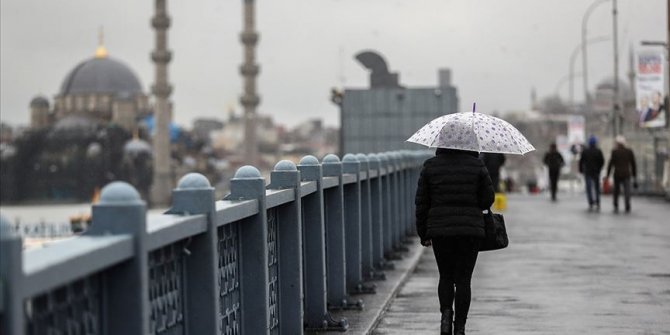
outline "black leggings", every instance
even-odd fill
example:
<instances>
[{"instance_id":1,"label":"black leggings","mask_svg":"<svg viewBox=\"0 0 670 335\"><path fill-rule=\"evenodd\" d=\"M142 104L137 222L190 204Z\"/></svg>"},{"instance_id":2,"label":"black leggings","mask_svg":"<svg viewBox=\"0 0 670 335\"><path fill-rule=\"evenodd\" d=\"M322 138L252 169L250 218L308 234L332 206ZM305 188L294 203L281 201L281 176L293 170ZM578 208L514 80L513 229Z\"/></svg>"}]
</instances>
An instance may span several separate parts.
<instances>
[{"instance_id":1,"label":"black leggings","mask_svg":"<svg viewBox=\"0 0 670 335\"><path fill-rule=\"evenodd\" d=\"M471 278L475 265L481 241L480 239L468 237L440 237L432 239L432 244L440 275L438 291L441 312L451 310L455 299L455 324L459 325L464 325L468 314L471 298Z\"/></svg>"}]
</instances>

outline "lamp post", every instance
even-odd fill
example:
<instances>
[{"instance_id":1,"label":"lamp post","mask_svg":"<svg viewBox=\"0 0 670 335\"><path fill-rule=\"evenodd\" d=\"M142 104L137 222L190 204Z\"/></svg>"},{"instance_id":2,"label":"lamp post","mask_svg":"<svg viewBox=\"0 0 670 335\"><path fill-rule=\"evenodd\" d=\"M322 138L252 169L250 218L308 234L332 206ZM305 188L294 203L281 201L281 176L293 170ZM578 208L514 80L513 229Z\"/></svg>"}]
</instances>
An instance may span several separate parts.
<instances>
[{"instance_id":1,"label":"lamp post","mask_svg":"<svg viewBox=\"0 0 670 335\"><path fill-rule=\"evenodd\" d=\"M582 21L581 29L582 35L582 40L581 44L582 50L582 68L583 78L584 100L586 105L589 106L590 100L588 89L587 54L587 44L586 40L587 34L587 25L588 19L593 11L597 6L611 0L595 0L587 9L583 16Z\"/></svg>"},{"instance_id":2,"label":"lamp post","mask_svg":"<svg viewBox=\"0 0 670 335\"><path fill-rule=\"evenodd\" d=\"M619 74L618 42L618 19L617 0L612 0L613 31L613 54L614 60L613 65L614 69L613 102L613 139L622 132L621 125L621 105L619 97L619 79L618 72Z\"/></svg>"},{"instance_id":3,"label":"lamp post","mask_svg":"<svg viewBox=\"0 0 670 335\"><path fill-rule=\"evenodd\" d=\"M584 75L580 72L574 73L571 68L571 72L567 74L560 78L555 87L555 95L559 97L560 97L560 91L562 90L563 86L565 83L569 83L570 88L570 103L571 103L570 107L572 108L572 93L573 79L576 77L580 77Z\"/></svg>"},{"instance_id":4,"label":"lamp post","mask_svg":"<svg viewBox=\"0 0 670 335\"><path fill-rule=\"evenodd\" d=\"M570 58L569 79L570 102L571 106L574 106L574 81L573 83L574 75L574 68L576 57L582 49L586 49L583 41L582 44L578 45L573 51ZM585 44L595 44L595 43L607 41L610 37L603 36L597 37L587 40ZM583 70L581 74L585 73ZM585 79L585 75L581 75L584 77ZM585 87L585 93L587 90ZM586 97L585 100L586 103Z\"/></svg>"}]
</instances>

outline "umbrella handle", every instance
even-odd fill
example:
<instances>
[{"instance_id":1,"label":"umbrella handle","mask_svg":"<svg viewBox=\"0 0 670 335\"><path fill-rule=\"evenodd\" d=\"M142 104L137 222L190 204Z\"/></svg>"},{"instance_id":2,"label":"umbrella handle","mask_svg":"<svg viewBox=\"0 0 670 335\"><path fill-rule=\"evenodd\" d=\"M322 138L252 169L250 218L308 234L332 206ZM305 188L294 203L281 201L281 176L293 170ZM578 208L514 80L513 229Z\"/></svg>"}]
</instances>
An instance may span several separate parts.
<instances>
[{"instance_id":1,"label":"umbrella handle","mask_svg":"<svg viewBox=\"0 0 670 335\"><path fill-rule=\"evenodd\" d=\"M476 102L473 102L472 112L475 113L476 107Z\"/></svg>"}]
</instances>

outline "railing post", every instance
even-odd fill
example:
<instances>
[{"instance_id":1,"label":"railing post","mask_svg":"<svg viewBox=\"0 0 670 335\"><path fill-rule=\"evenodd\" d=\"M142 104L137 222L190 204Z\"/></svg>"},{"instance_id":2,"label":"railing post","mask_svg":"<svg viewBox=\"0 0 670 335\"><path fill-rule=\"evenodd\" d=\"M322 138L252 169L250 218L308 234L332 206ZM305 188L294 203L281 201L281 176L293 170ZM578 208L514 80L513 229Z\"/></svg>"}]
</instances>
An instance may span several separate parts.
<instances>
[{"instance_id":1,"label":"railing post","mask_svg":"<svg viewBox=\"0 0 670 335\"><path fill-rule=\"evenodd\" d=\"M303 262L302 255L303 239L301 223L301 200L300 173L293 162L282 160L276 164L271 174L271 183L268 188L273 189L294 189L294 201L281 206L277 211L277 223L279 247L280 286L279 290L279 306L281 319L279 325L281 334L303 334Z\"/></svg>"},{"instance_id":2,"label":"railing post","mask_svg":"<svg viewBox=\"0 0 670 335\"><path fill-rule=\"evenodd\" d=\"M370 188L372 233L372 254L374 267L380 269L384 268L385 263L384 254L384 227L383 223L384 217L383 210L384 196L382 190L382 171L379 156L375 154L369 154L368 156L370 171L376 171L376 177L371 180ZM374 274L380 279L384 279L385 277L384 273Z\"/></svg>"},{"instance_id":3,"label":"railing post","mask_svg":"<svg viewBox=\"0 0 670 335\"><path fill-rule=\"evenodd\" d=\"M306 328L312 330L338 330L345 331L348 327L347 319L333 320L327 308L327 278L325 229L324 216L324 199L322 181L322 167L316 157L309 155L301 159L298 166L302 182L316 182L316 192L305 196L302 200L302 220L304 236L303 248L305 297L304 315Z\"/></svg>"},{"instance_id":4,"label":"railing post","mask_svg":"<svg viewBox=\"0 0 670 335\"><path fill-rule=\"evenodd\" d=\"M393 167L390 161L388 154L383 153L379 155L383 176L381 176L382 184L382 189L381 193L382 197L382 206L383 210L382 229L384 237L383 246L385 258L389 260L394 259L393 246L393 225L392 194L391 183Z\"/></svg>"},{"instance_id":5,"label":"railing post","mask_svg":"<svg viewBox=\"0 0 670 335\"><path fill-rule=\"evenodd\" d=\"M367 155L361 154L357 154L356 157L360 163L360 173L364 173L365 178L361 180L361 265L364 279L370 279L374 277L373 247L372 226L372 220L371 187L370 166Z\"/></svg>"},{"instance_id":6,"label":"railing post","mask_svg":"<svg viewBox=\"0 0 670 335\"><path fill-rule=\"evenodd\" d=\"M172 195L172 206L167 213L186 215L205 214L207 218L207 232L193 237L187 247L190 253L185 269L187 298L185 302L188 332L192 334L214 334L219 332L219 300L218 281L217 228L215 220L215 200L214 189L206 177L197 173L189 173L181 178Z\"/></svg>"},{"instance_id":7,"label":"railing post","mask_svg":"<svg viewBox=\"0 0 670 335\"><path fill-rule=\"evenodd\" d=\"M400 169L398 157L395 152L389 153L390 160L390 165L392 165L391 189L392 199L391 201L393 229L392 238L392 247L394 251L401 251L400 245L401 207L399 195L401 191L400 186Z\"/></svg>"},{"instance_id":8,"label":"railing post","mask_svg":"<svg viewBox=\"0 0 670 335\"><path fill-rule=\"evenodd\" d=\"M344 202L345 246L347 291L352 294L371 293L376 293L375 285L366 285L363 283L362 260L362 228L361 217L362 207L360 163L354 154L348 154L343 157L342 166L343 173L354 176L356 182L344 185Z\"/></svg>"},{"instance_id":9,"label":"railing post","mask_svg":"<svg viewBox=\"0 0 670 335\"><path fill-rule=\"evenodd\" d=\"M322 161L323 177L336 177L338 180L338 185L324 191L325 214L327 265L328 295L328 300L330 307L337 309L342 308L362 308L362 302L352 303L348 300L346 276L347 278L345 246L344 203L344 190L342 176L342 165L338 157L333 154L328 154Z\"/></svg>"},{"instance_id":10,"label":"railing post","mask_svg":"<svg viewBox=\"0 0 670 335\"><path fill-rule=\"evenodd\" d=\"M241 264L240 282L242 286L240 295L242 314L242 334L268 334L270 329L268 253L267 240L267 214L265 194L265 183L260 173L255 167L247 165L238 169L230 183L231 192L225 200L258 200L258 214L243 220L239 223L240 236Z\"/></svg>"},{"instance_id":11,"label":"railing post","mask_svg":"<svg viewBox=\"0 0 670 335\"><path fill-rule=\"evenodd\" d=\"M11 335L21 335L25 333L24 299L23 280L22 249L22 238L14 232L9 221L0 215L0 333Z\"/></svg>"},{"instance_id":12,"label":"railing post","mask_svg":"<svg viewBox=\"0 0 670 335\"><path fill-rule=\"evenodd\" d=\"M138 192L129 184L117 181L109 184L102 189L99 203L93 205L92 214L92 223L85 235L93 236L110 235L133 235L134 257L127 261L105 272L104 279L104 291L102 295L106 300L105 307L102 311L105 328L109 334L148 334L150 317L149 305L147 231L146 226L146 203L142 201Z\"/></svg>"}]
</instances>

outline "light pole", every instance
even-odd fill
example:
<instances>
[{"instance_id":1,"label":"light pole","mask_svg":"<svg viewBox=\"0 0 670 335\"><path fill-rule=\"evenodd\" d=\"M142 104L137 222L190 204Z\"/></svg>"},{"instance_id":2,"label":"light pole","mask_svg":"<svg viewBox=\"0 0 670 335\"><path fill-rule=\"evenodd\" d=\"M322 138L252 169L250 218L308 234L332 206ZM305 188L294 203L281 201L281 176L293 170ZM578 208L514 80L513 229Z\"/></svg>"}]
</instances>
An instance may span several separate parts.
<instances>
[{"instance_id":1,"label":"light pole","mask_svg":"<svg viewBox=\"0 0 670 335\"><path fill-rule=\"evenodd\" d=\"M618 75L619 71L618 64L619 66L618 49L618 19L617 0L612 0L613 29L613 49L614 65L613 106L613 139L621 132L621 117L620 108L621 110L619 95L619 77Z\"/></svg>"},{"instance_id":2,"label":"light pole","mask_svg":"<svg viewBox=\"0 0 670 335\"><path fill-rule=\"evenodd\" d=\"M585 47L582 41L582 44L578 45L573 51L570 58L569 79L570 102L571 106L574 106L574 68L576 57L583 48ZM610 37L602 36L600 37L596 37L588 40L585 44L594 44L600 42L608 41ZM587 92L587 89L584 91ZM584 71L581 73L585 73Z\"/></svg>"},{"instance_id":3,"label":"light pole","mask_svg":"<svg viewBox=\"0 0 670 335\"><path fill-rule=\"evenodd\" d=\"M587 44L586 40L587 34L587 25L588 19L595 8L600 5L610 0L597 0L589 6L584 14L582 21L581 29L582 35L582 40L581 44L582 48L582 68L583 78L584 100L586 105L589 106L590 102L590 99L588 91L587 53Z\"/></svg>"},{"instance_id":4,"label":"light pole","mask_svg":"<svg viewBox=\"0 0 670 335\"><path fill-rule=\"evenodd\" d=\"M555 95L559 97L560 97L560 91L562 90L563 86L566 82L570 84L570 88L571 92L569 92L570 96L570 101L571 103L570 108L572 108L572 93L573 79L576 77L581 77L583 74L580 72L575 73L571 71L571 72L563 76L557 83L555 87Z\"/></svg>"}]
</instances>

